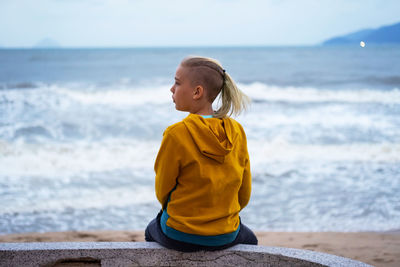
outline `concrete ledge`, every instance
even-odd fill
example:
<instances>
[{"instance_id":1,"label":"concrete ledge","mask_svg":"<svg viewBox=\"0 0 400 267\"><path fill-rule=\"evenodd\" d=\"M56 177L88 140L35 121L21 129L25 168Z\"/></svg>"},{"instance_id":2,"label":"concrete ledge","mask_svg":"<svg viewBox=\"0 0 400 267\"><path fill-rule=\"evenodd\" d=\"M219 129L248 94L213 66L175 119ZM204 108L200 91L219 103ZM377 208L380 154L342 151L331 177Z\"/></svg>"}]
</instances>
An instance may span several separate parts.
<instances>
[{"instance_id":1,"label":"concrete ledge","mask_svg":"<svg viewBox=\"0 0 400 267\"><path fill-rule=\"evenodd\" d=\"M223 251L186 253L166 249L154 242L69 242L57 243L0 243L0 266L114 266L212 266L329 266L371 266L361 262L333 255L305 250L276 247L255 246L247 245L237 245Z\"/></svg>"}]
</instances>

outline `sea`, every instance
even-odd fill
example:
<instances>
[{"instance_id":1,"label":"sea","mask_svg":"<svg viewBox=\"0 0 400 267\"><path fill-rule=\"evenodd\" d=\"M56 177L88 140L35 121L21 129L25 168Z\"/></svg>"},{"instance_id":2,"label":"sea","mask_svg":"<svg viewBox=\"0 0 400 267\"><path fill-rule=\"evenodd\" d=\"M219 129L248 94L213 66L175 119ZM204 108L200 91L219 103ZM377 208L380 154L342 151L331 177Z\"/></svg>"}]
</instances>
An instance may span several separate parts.
<instances>
[{"instance_id":1,"label":"sea","mask_svg":"<svg viewBox=\"0 0 400 267\"><path fill-rule=\"evenodd\" d=\"M244 128L247 135L252 175L252 193L250 203L240 213L242 222L257 231L398 231L400 227L400 45L367 46L363 48L359 46L328 47L324 46L294 47L184 47L24 49L0 49L0 234L79 230L143 230L151 219L155 217L161 207L155 198L153 165L166 127L185 118L188 114L175 110L170 91L176 69L182 59L190 54L216 58L252 101L248 110L235 118Z\"/></svg>"}]
</instances>

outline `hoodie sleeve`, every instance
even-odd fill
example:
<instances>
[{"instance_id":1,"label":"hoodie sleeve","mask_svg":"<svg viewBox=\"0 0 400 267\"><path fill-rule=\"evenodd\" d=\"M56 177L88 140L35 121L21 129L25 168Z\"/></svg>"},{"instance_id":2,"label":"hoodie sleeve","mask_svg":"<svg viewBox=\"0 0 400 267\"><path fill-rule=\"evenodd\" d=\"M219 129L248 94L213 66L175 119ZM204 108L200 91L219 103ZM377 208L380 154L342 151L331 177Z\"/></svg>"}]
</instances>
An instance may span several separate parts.
<instances>
[{"instance_id":1,"label":"hoodie sleeve","mask_svg":"<svg viewBox=\"0 0 400 267\"><path fill-rule=\"evenodd\" d=\"M251 179L250 166L250 162L247 158L245 168L243 173L243 177L242 184L239 190L239 199L240 209L242 210L248 203L250 199L251 191Z\"/></svg>"},{"instance_id":2,"label":"hoodie sleeve","mask_svg":"<svg viewBox=\"0 0 400 267\"><path fill-rule=\"evenodd\" d=\"M242 182L241 186L239 190L239 195L238 195L240 207L241 210L247 205L250 199L251 191L251 178L250 165L250 161L247 147L247 143L246 136L243 130L242 129L244 138L243 139L245 159L244 169L243 173Z\"/></svg>"},{"instance_id":3,"label":"hoodie sleeve","mask_svg":"<svg viewBox=\"0 0 400 267\"><path fill-rule=\"evenodd\" d=\"M176 185L176 180L179 174L179 150L178 145L179 143L175 140L174 136L170 134L167 129L164 133L163 139L155 162L154 169L156 174L155 181L155 187L156 195L158 200L164 208L167 201L170 193Z\"/></svg>"}]
</instances>

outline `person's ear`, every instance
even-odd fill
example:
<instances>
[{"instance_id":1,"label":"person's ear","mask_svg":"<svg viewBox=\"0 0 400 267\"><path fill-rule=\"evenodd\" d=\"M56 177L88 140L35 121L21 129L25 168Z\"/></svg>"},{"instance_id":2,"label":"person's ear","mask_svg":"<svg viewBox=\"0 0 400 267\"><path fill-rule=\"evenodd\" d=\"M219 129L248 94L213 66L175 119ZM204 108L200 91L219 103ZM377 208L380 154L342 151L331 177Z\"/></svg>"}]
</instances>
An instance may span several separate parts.
<instances>
[{"instance_id":1,"label":"person's ear","mask_svg":"<svg viewBox=\"0 0 400 267\"><path fill-rule=\"evenodd\" d=\"M198 87L197 85L194 89L193 94L193 99L196 100L200 99L203 95L204 93L204 89L203 87L199 85Z\"/></svg>"}]
</instances>

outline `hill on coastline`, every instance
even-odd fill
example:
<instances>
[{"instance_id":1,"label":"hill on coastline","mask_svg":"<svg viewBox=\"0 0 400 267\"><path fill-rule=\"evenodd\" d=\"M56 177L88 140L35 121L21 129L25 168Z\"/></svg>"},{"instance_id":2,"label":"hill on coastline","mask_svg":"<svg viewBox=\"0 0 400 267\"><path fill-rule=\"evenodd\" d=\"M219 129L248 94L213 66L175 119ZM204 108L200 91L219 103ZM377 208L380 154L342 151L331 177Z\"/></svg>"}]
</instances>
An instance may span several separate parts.
<instances>
[{"instance_id":1,"label":"hill on coastline","mask_svg":"<svg viewBox=\"0 0 400 267\"><path fill-rule=\"evenodd\" d=\"M32 47L37 48L59 48L60 46L60 44L56 41L50 38L44 38L38 42Z\"/></svg>"},{"instance_id":2,"label":"hill on coastline","mask_svg":"<svg viewBox=\"0 0 400 267\"><path fill-rule=\"evenodd\" d=\"M351 33L346 35L334 37L323 42L322 45L347 45L358 44L362 41L368 44L400 44L400 22L395 24L381 27L376 29L366 29Z\"/></svg>"}]
</instances>

